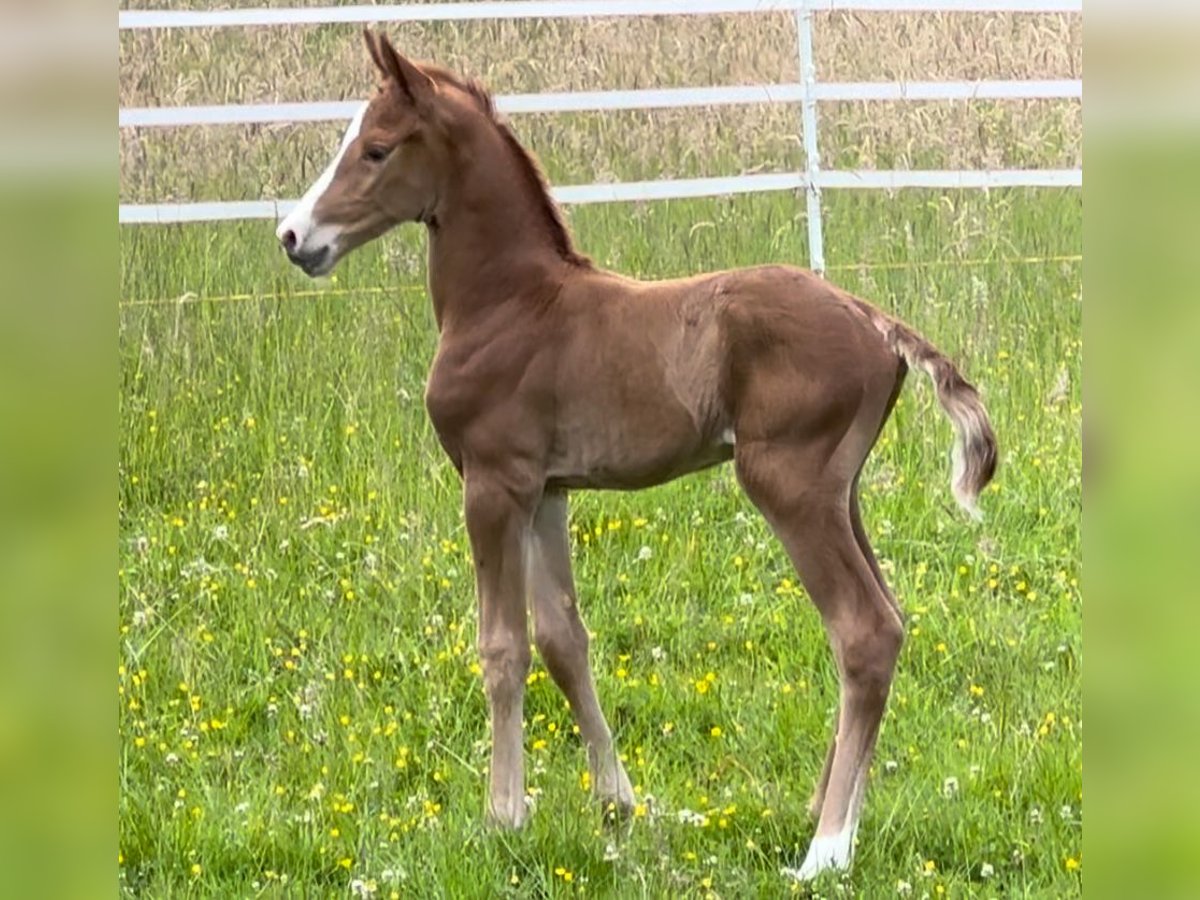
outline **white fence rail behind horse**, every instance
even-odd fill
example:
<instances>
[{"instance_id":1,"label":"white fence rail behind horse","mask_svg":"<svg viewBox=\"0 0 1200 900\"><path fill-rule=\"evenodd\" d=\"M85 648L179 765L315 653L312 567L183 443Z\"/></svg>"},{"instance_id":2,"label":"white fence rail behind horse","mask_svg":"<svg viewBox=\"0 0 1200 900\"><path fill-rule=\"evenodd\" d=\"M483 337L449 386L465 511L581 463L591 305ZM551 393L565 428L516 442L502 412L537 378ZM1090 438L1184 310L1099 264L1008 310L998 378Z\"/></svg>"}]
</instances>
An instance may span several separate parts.
<instances>
[{"instance_id":1,"label":"white fence rail behind horse","mask_svg":"<svg viewBox=\"0 0 1200 900\"><path fill-rule=\"evenodd\" d=\"M805 190L811 269L824 272L821 189L1073 187L1082 185L1082 169L982 170L822 170L818 150L818 105L827 101L921 101L988 99L1082 99L1082 80L890 82L825 83L817 81L813 48L812 16L816 13L839 11L882 12L954 12L1082 13L1082 0L689 0L503 0L495 2L203 10L123 10L118 13L119 30L266 26L349 23L453 21L504 19L697 15L788 11L795 13L800 83L523 94L498 96L497 107L508 114L677 108L739 104L799 104L805 163L804 171L722 177L576 185L555 188L555 197L564 204L667 199L779 190ZM351 118L358 103L311 102L134 108L119 108L118 128L165 127L325 121ZM295 200L262 200L118 205L120 224L142 224L279 218L290 210Z\"/></svg>"}]
</instances>

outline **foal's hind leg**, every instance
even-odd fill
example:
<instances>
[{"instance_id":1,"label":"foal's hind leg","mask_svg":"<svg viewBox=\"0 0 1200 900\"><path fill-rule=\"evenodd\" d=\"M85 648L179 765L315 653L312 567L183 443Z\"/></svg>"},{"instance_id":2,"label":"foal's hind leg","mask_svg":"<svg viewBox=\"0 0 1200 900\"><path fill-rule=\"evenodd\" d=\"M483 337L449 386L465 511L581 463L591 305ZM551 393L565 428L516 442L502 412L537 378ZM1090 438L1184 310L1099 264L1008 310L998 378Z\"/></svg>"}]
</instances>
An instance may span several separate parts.
<instances>
[{"instance_id":1,"label":"foal's hind leg","mask_svg":"<svg viewBox=\"0 0 1200 900\"><path fill-rule=\"evenodd\" d=\"M867 536L859 508L858 489L858 477L850 487L849 510L851 527L861 552L872 572L880 589L888 599L899 618L903 620L902 612L885 580ZM835 716L834 733L835 737L828 750L822 771L809 804L809 813L814 820L818 818L823 806L836 747L836 736L838 729L838 722Z\"/></svg>"},{"instance_id":2,"label":"foal's hind leg","mask_svg":"<svg viewBox=\"0 0 1200 900\"><path fill-rule=\"evenodd\" d=\"M888 599L897 616L903 621L903 614L886 581L868 539L861 515L859 500L860 467L850 486L848 504L851 527L856 541L882 592ZM837 743L836 739L839 728L839 720L835 715L834 736L828 749L825 761L809 804L809 815L815 820L819 817L826 794ZM905 381L906 365L900 361L891 392L883 408L871 447L877 440L896 403Z\"/></svg>"},{"instance_id":3,"label":"foal's hind leg","mask_svg":"<svg viewBox=\"0 0 1200 900\"><path fill-rule=\"evenodd\" d=\"M828 868L844 868L849 865L870 763L903 634L900 619L891 600L865 558L851 522L850 495L853 477L840 474L836 458L831 459L827 448L759 442L738 445L737 472L749 496L763 512L787 550L824 621L841 679L841 699L816 834L799 874L808 879Z\"/></svg>"},{"instance_id":4,"label":"foal's hind leg","mask_svg":"<svg viewBox=\"0 0 1200 900\"><path fill-rule=\"evenodd\" d=\"M594 794L607 807L611 802L620 816L629 813L634 805L633 791L612 739L610 730L599 705L588 660L588 635L578 612L571 568L567 522L567 499L562 493L547 493L535 515L530 580L531 605L533 609L535 642L550 674L569 702L587 750Z\"/></svg>"},{"instance_id":5,"label":"foal's hind leg","mask_svg":"<svg viewBox=\"0 0 1200 900\"><path fill-rule=\"evenodd\" d=\"M883 575L877 559L869 542L861 516L858 494L858 480L857 477L851 489L849 501L849 509L851 526L855 537L863 556L871 570L880 589L886 597L899 617L903 620L903 614Z\"/></svg>"}]
</instances>

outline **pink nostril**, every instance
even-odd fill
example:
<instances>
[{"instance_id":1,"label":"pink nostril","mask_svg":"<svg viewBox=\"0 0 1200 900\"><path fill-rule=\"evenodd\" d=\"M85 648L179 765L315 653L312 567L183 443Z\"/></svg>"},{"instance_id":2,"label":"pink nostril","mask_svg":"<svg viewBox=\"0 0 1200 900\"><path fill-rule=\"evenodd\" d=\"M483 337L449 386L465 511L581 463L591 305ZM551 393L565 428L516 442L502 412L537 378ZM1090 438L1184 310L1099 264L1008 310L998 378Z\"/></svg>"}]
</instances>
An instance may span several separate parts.
<instances>
[{"instance_id":1,"label":"pink nostril","mask_svg":"<svg viewBox=\"0 0 1200 900\"><path fill-rule=\"evenodd\" d=\"M294 230L287 229L281 237L281 242L286 252L291 253L295 251L297 244L297 238Z\"/></svg>"}]
</instances>

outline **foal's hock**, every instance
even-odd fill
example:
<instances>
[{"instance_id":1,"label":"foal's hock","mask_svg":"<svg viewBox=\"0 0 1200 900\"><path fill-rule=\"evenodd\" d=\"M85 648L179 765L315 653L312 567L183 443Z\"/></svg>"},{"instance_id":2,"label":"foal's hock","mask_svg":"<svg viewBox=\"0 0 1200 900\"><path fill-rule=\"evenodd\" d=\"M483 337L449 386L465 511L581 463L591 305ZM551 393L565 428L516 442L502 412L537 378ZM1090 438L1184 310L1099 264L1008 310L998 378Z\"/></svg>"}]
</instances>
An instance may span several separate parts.
<instances>
[{"instance_id":1,"label":"foal's hock","mask_svg":"<svg viewBox=\"0 0 1200 900\"><path fill-rule=\"evenodd\" d=\"M603 802L627 811L635 798L595 693L572 576L567 526L569 488L641 488L732 459L741 485L779 537L825 623L842 683L836 731L810 806L818 824L800 876L849 866L871 758L902 639L901 615L867 540L857 498L858 476L912 366L929 375L956 432L951 483L954 496L971 514L996 465L996 441L980 398L949 360L910 327L798 267L767 266L644 283L599 269L577 252L535 162L497 115L486 90L439 67L411 62L369 31L365 43L382 77L377 92L356 114L333 161L277 230L287 256L311 276L328 273L342 256L401 222L420 221L429 234L429 287L440 335L425 400L439 439L464 480L465 515L475 564L479 609L479 646L491 718L490 817L499 825L519 827L527 816L522 748L523 689L530 660L527 614L532 610L534 642L572 709L587 749L594 791Z\"/></svg>"}]
</instances>

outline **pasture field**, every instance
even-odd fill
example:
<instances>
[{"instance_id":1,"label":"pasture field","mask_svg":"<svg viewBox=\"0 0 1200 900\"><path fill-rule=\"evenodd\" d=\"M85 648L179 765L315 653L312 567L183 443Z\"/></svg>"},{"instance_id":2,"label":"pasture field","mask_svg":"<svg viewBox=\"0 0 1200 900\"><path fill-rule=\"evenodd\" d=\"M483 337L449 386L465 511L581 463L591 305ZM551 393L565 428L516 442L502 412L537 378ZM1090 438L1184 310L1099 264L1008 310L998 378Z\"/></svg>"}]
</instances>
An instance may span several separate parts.
<instances>
[{"instance_id":1,"label":"pasture field","mask_svg":"<svg viewBox=\"0 0 1200 900\"><path fill-rule=\"evenodd\" d=\"M837 686L819 621L783 554L725 466L643 493L577 493L572 516L577 579L599 688L641 801L629 831L605 832L585 790L585 758L564 703L536 661L528 689L526 746L535 814L522 834L493 833L482 826L487 716L474 650L475 612L457 478L427 424L421 393L436 334L423 285L420 231L410 227L346 260L334 282L313 286L287 267L266 223L122 230L119 638L120 885L138 896L347 896L353 884L378 896L776 896L788 888L778 869L799 863L812 829L803 811L829 737ZM1002 444L1002 467L978 527L954 511L947 484L950 432L924 380L913 376L864 476L867 527L908 617L908 637L877 754L853 875L817 885L820 894L966 896L1067 896L1081 892L1082 774L1080 469L1081 265L1073 260L1012 264L1007 258L1070 256L1081 252L1081 197L1071 190L827 195L830 265L942 262L939 266L833 269L830 277L901 315L958 358L984 391ZM802 204L788 194L571 210L577 239L599 262L647 277L805 256ZM251 300L148 302L189 293L251 295Z\"/></svg>"},{"instance_id":2,"label":"pasture field","mask_svg":"<svg viewBox=\"0 0 1200 900\"><path fill-rule=\"evenodd\" d=\"M1063 897L1082 893L1082 552L1081 548L1082 196L1077 190L999 190L988 192L825 193L828 278L903 317L951 355L984 393L1001 443L1001 466L977 526L955 509L948 486L951 433L926 380L914 374L864 473L863 515L906 618L908 635L875 760L853 874L797 889L779 871L801 861L813 828L804 810L830 738L837 684L821 625L784 554L725 466L641 493L576 493L571 512L576 574L598 688L640 800L629 828L606 830L587 793L585 756L564 703L535 656L525 707L531 823L517 835L484 828L486 709L474 647L476 614L459 484L428 423L421 398L437 335L425 290L424 235L409 226L350 256L328 281L309 283L281 257L268 222L121 229L118 682L120 744L119 883L124 895L151 897L776 897L795 889L824 896ZM388 28L400 47L485 78L498 92L794 80L794 32L791 18L768 16ZM513 122L557 184L799 168L795 108L749 108L521 117ZM369 74L355 28L121 34L120 104L130 105L324 99L362 95ZM818 74L831 80L1079 77L1082 31L1072 17L852 15L817 20ZM1039 101L959 104L833 104L822 106L822 156L831 167L1077 166L1081 152L1079 105ZM600 264L649 279L766 262L806 263L804 199L777 194L568 209L578 245ZM297 195L326 163L340 125L122 132L121 202Z\"/></svg>"}]
</instances>

